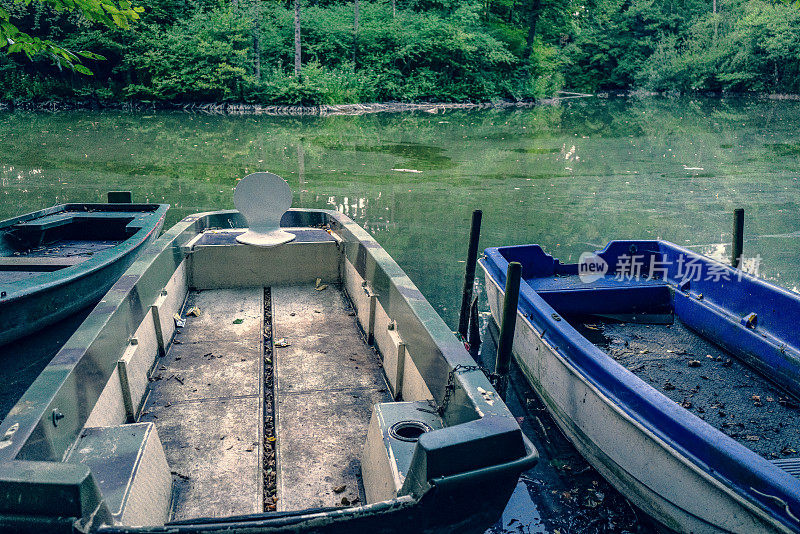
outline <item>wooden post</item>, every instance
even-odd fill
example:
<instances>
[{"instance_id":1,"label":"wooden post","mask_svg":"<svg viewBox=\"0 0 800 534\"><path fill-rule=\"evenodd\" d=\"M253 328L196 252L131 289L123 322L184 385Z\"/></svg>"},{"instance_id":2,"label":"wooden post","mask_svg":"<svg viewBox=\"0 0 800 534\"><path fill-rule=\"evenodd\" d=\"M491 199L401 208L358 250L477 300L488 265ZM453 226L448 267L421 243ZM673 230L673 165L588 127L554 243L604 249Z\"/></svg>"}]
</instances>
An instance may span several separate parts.
<instances>
[{"instance_id":1,"label":"wooden post","mask_svg":"<svg viewBox=\"0 0 800 534\"><path fill-rule=\"evenodd\" d=\"M734 212L733 235L732 246L731 263L733 267L740 268L742 259L743 247L744 215L744 210L741 208L736 208Z\"/></svg>"},{"instance_id":2,"label":"wooden post","mask_svg":"<svg viewBox=\"0 0 800 534\"><path fill-rule=\"evenodd\" d=\"M477 361L481 344L480 329L478 311L478 298L475 297L470 308L470 320L468 337L469 351L472 357Z\"/></svg>"},{"instance_id":3,"label":"wooden post","mask_svg":"<svg viewBox=\"0 0 800 534\"><path fill-rule=\"evenodd\" d=\"M495 371L498 376L497 389L502 398L505 398L505 392L508 380L517 312L522 265L517 262L511 262L508 267L502 316L502 322L500 331Z\"/></svg>"},{"instance_id":4,"label":"wooden post","mask_svg":"<svg viewBox=\"0 0 800 534\"><path fill-rule=\"evenodd\" d=\"M466 261L466 266L459 321L458 331L463 339L467 339L468 333L469 315L474 283L480 233L482 214L482 210L474 210L472 216L470 239L468 249L468 255Z\"/></svg>"}]
</instances>

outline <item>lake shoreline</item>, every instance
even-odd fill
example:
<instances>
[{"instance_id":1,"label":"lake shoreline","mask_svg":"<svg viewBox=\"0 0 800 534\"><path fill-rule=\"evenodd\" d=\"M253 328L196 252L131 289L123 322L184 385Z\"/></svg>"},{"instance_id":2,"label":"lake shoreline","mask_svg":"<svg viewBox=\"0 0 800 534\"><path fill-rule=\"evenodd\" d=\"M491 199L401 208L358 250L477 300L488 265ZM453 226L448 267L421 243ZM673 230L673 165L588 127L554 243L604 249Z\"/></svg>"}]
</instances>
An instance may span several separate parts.
<instances>
[{"instance_id":1,"label":"lake shoreline","mask_svg":"<svg viewBox=\"0 0 800 534\"><path fill-rule=\"evenodd\" d=\"M186 112L231 115L311 116L359 115L379 113L396 113L414 111L420 111L433 114L453 110L472 110L526 108L557 103L569 99L593 97L593 94L565 93L563 95L527 101L499 101L474 103L468 102L421 102L417 103L395 102L365 103L309 106L291 105L273 105L238 103L183 103L103 102L94 100L78 101L16 102L0 102L0 111L37 111L41 112L118 110L119 111L182 111Z\"/></svg>"},{"instance_id":2,"label":"lake shoreline","mask_svg":"<svg viewBox=\"0 0 800 534\"><path fill-rule=\"evenodd\" d=\"M694 96L714 99L737 98L752 98L758 100L781 101L800 101L800 94L786 93L760 93L700 92L687 95L639 90L601 91L593 94L562 91L551 97L523 101L500 100L485 102L386 102L317 105L313 106L252 104L240 102L126 102L93 100L31 101L16 102L12 101L0 101L0 111L24 111L47 112L76 111L121 111L130 112L177 111L225 115L308 116L352 116L381 113L424 112L433 114L454 110L523 109L539 106L556 104L569 100L591 98L606 99L647 98L652 97L671 98Z\"/></svg>"}]
</instances>

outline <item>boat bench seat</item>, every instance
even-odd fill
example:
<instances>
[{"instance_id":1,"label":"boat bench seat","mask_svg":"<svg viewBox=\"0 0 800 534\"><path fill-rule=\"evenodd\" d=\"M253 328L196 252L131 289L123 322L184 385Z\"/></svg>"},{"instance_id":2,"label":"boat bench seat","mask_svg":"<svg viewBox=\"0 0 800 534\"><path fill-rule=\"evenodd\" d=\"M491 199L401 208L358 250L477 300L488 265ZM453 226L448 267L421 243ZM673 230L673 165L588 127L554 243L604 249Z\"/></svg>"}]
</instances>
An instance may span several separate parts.
<instances>
[{"instance_id":1,"label":"boat bench seat","mask_svg":"<svg viewBox=\"0 0 800 534\"><path fill-rule=\"evenodd\" d=\"M784 458L782 459L778 459L770 460L770 462L796 478L800 478L800 458Z\"/></svg>"},{"instance_id":2,"label":"boat bench seat","mask_svg":"<svg viewBox=\"0 0 800 534\"><path fill-rule=\"evenodd\" d=\"M172 489L172 476L154 423L147 422L105 427L90 427L84 428L74 448L66 459L67 463L81 463L89 467L105 502L116 522L128 525L161 525L169 519Z\"/></svg>"},{"instance_id":3,"label":"boat bench seat","mask_svg":"<svg viewBox=\"0 0 800 534\"><path fill-rule=\"evenodd\" d=\"M105 225L111 223L124 224L126 231L131 235L146 225L150 213L132 212L115 212L62 212L14 224L12 228L29 232L41 232L83 221L90 221Z\"/></svg>"},{"instance_id":4,"label":"boat bench seat","mask_svg":"<svg viewBox=\"0 0 800 534\"><path fill-rule=\"evenodd\" d=\"M427 401L403 402L379 403L374 405L361 462L363 483L368 504L395 498L402 487L410 466L419 435L427 430L435 430L443 428L443 421Z\"/></svg>"},{"instance_id":5,"label":"boat bench seat","mask_svg":"<svg viewBox=\"0 0 800 534\"><path fill-rule=\"evenodd\" d=\"M59 256L47 257L9 256L5 257L0 257L0 271L18 271L41 272L51 272L76 265L86 260L86 256L57 257Z\"/></svg>"},{"instance_id":6,"label":"boat bench seat","mask_svg":"<svg viewBox=\"0 0 800 534\"><path fill-rule=\"evenodd\" d=\"M657 279L640 278L631 280L625 279L616 279L613 275L605 276L596 281L585 282L577 275L529 278L524 281L551 306L561 314L606 314L637 313L668 313L671 308L670 286L667 282Z\"/></svg>"}]
</instances>

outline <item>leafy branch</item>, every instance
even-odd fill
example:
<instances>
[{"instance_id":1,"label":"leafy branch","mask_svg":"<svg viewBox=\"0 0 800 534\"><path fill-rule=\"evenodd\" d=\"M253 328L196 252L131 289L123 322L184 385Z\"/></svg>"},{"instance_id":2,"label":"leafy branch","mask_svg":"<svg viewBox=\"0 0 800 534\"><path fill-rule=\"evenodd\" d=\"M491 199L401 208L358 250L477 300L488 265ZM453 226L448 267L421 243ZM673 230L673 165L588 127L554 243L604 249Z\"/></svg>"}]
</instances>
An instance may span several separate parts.
<instances>
[{"instance_id":1,"label":"leafy branch","mask_svg":"<svg viewBox=\"0 0 800 534\"><path fill-rule=\"evenodd\" d=\"M7 54L23 53L31 60L38 56L47 56L60 68L66 68L87 75L92 75L91 70L81 63L82 59L105 60L102 55L85 50L71 51L48 39L43 39L20 30L12 21L8 11L0 6L0 50L5 49ZM129 0L23 0L25 5L29 5L34 1L44 4L56 12L80 12L87 20L101 24L107 27L130 28L130 22L139 18L139 14L145 10L141 7L134 7Z\"/></svg>"}]
</instances>

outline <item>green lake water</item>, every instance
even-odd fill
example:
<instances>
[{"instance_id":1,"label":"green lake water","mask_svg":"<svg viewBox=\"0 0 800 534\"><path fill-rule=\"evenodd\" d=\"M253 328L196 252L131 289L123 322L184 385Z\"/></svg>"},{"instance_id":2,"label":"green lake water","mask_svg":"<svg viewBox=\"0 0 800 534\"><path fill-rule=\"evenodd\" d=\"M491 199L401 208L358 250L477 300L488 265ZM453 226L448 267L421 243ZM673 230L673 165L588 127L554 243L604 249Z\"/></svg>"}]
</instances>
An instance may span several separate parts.
<instances>
[{"instance_id":1,"label":"green lake water","mask_svg":"<svg viewBox=\"0 0 800 534\"><path fill-rule=\"evenodd\" d=\"M760 275L790 289L800 288L800 103L783 101L658 99L612 100L592 98L532 109L323 117L218 116L181 113L65 112L61 113L0 113L0 219L65 201L102 201L108 189L132 190L136 200L171 203L167 227L191 212L232 207L232 190L238 177L264 169L284 176L294 191L294 206L339 209L369 230L410 276L450 325L455 324L471 210L479 208L485 211L481 247L536 242L562 260L575 260L582 251L596 249L612 239L661 237L720 258L729 254L732 209L740 206L746 209L745 256L760 256Z\"/></svg>"},{"instance_id":2,"label":"green lake water","mask_svg":"<svg viewBox=\"0 0 800 534\"><path fill-rule=\"evenodd\" d=\"M576 261L581 252L598 249L611 239L664 238L720 259L729 256L733 208L745 208L745 255L762 276L793 291L800 288L800 104L787 101L652 98L617 100L590 98L535 108L321 117L220 116L176 112L130 113L118 112L0 113L0 219L68 201L103 201L107 190L133 190L135 200L171 203L167 227L192 212L231 208L235 180L255 171L270 171L285 177L294 191L294 206L341 210L367 229L409 275L452 328L456 325L471 211L484 210L481 247L535 242L563 261ZM586 526L604 514L620 529L634 527L636 515L604 488L606 507L584 511L584 499L571 494L593 492L593 471L577 491L561 461L565 458L577 469L580 461L561 444L547 445L537 440L550 473L535 475L510 508L528 512L511 512L503 524L514 531L514 519L534 510L525 520L532 531ZM573 514L565 524L553 518L562 513ZM520 405L529 401L523 391Z\"/></svg>"}]
</instances>

